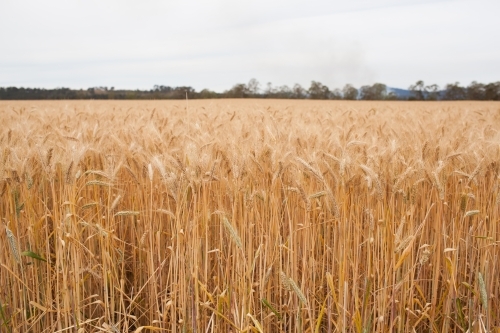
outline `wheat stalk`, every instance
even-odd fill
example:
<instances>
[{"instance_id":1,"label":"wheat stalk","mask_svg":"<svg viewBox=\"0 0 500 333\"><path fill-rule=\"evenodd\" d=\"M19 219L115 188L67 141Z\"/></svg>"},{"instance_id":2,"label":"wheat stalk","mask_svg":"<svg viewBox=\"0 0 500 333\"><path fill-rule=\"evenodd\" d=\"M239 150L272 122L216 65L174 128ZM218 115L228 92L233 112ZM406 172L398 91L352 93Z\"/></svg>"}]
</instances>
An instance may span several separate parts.
<instances>
[{"instance_id":1,"label":"wheat stalk","mask_svg":"<svg viewBox=\"0 0 500 333\"><path fill-rule=\"evenodd\" d=\"M355 103L324 101L223 100L191 101L189 120L179 101L0 102L3 129L0 133L0 218L15 220L0 237L0 291L0 330L39 333L51 330L143 332L147 330L184 332L215 331L367 332L416 331L457 332L494 330L500 309L495 292L500 289L499 279L489 279L483 268L494 274L500 270L500 247L496 246L500 176L500 151L495 143L500 122L496 106L488 102L404 104L380 102ZM31 319L18 311L31 307Z\"/></svg>"}]
</instances>

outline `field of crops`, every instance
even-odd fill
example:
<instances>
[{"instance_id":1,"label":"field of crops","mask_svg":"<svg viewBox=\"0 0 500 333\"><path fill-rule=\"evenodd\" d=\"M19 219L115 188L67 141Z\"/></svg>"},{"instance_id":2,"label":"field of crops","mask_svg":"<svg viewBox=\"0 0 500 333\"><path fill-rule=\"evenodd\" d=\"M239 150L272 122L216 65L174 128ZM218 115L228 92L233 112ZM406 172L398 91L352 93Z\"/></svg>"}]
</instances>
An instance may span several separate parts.
<instances>
[{"instance_id":1,"label":"field of crops","mask_svg":"<svg viewBox=\"0 0 500 333\"><path fill-rule=\"evenodd\" d=\"M268 100L206 100L202 101L54 101L0 102L0 332L353 332L500 332L500 102L363 102Z\"/></svg>"}]
</instances>

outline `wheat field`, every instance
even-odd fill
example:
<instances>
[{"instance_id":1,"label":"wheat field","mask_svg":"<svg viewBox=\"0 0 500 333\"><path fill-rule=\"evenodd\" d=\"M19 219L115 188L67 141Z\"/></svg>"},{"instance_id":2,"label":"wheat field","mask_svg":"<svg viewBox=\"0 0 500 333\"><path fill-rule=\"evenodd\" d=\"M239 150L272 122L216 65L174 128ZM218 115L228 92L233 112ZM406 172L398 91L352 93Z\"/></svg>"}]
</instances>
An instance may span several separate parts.
<instances>
[{"instance_id":1,"label":"wheat field","mask_svg":"<svg viewBox=\"0 0 500 333\"><path fill-rule=\"evenodd\" d=\"M0 332L357 332L500 332L500 176L500 102L369 102L246 100L207 100L197 101L0 101L0 291Z\"/></svg>"}]
</instances>

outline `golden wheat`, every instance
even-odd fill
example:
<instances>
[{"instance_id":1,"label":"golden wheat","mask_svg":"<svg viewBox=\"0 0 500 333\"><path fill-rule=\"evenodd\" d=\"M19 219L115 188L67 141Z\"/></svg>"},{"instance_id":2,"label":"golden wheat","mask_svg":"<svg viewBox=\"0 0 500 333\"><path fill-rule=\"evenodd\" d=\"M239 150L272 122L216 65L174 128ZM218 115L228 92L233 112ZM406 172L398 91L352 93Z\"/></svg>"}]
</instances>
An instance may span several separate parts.
<instances>
[{"instance_id":1,"label":"golden wheat","mask_svg":"<svg viewBox=\"0 0 500 333\"><path fill-rule=\"evenodd\" d=\"M156 331L173 332L455 332L500 330L500 226L500 131L500 103L432 103L240 100L190 101L189 113L180 101L70 101L0 102L0 215L6 231L0 233L0 332L125 332Z\"/></svg>"}]
</instances>

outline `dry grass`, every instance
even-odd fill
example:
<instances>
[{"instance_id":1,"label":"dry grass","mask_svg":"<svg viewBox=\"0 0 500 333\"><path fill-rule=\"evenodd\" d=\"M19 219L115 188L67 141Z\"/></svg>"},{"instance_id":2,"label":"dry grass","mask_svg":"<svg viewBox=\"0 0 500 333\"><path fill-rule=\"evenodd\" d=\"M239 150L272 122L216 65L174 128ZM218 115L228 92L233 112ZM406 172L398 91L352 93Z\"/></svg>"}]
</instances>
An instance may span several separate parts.
<instances>
[{"instance_id":1,"label":"dry grass","mask_svg":"<svg viewBox=\"0 0 500 333\"><path fill-rule=\"evenodd\" d=\"M0 232L0 331L5 332L241 332L484 332L500 329L500 238L499 223L500 103L413 103L220 100L190 102L188 111L185 102L0 102L0 216L3 222Z\"/></svg>"}]
</instances>

